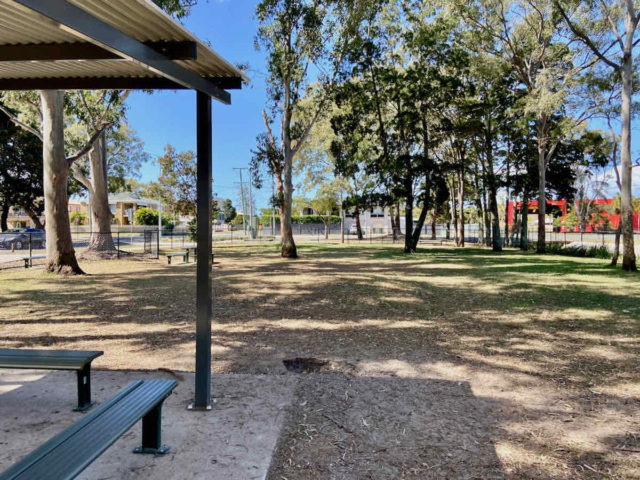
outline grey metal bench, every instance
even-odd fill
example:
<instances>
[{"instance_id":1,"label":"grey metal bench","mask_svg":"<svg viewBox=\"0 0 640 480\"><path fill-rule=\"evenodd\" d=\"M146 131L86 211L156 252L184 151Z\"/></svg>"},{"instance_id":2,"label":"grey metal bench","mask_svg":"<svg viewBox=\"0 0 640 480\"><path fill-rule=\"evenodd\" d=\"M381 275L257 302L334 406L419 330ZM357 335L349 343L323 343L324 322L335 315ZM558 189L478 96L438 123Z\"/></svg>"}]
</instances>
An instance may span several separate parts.
<instances>
[{"instance_id":1,"label":"grey metal bench","mask_svg":"<svg viewBox=\"0 0 640 480\"><path fill-rule=\"evenodd\" d=\"M190 255L192 251L193 253L194 262L198 261L197 260L197 247L189 247L185 249L188 251L186 252ZM215 253L216 252L211 252L211 261L212 265L214 263Z\"/></svg>"},{"instance_id":2,"label":"grey metal bench","mask_svg":"<svg viewBox=\"0 0 640 480\"><path fill-rule=\"evenodd\" d=\"M170 448L161 444L161 410L164 400L170 395L177 385L177 380L150 380L145 382L136 381L62 432L49 440L38 448L0 474L0 480L73 479L78 475L119 438L142 418L142 443L133 453L165 454Z\"/></svg>"},{"instance_id":3,"label":"grey metal bench","mask_svg":"<svg viewBox=\"0 0 640 480\"><path fill-rule=\"evenodd\" d=\"M43 255L36 255L38 256L24 257L23 259L24 263L24 267L27 268L32 267L33 265L32 261L38 259L40 259L47 258Z\"/></svg>"},{"instance_id":4,"label":"grey metal bench","mask_svg":"<svg viewBox=\"0 0 640 480\"><path fill-rule=\"evenodd\" d=\"M167 254L168 263L170 266L173 257L183 257L183 262L185 263L189 263L189 252L187 251L185 252L173 253Z\"/></svg>"},{"instance_id":5,"label":"grey metal bench","mask_svg":"<svg viewBox=\"0 0 640 480\"><path fill-rule=\"evenodd\" d=\"M99 356L104 355L102 351L45 350L21 349L0 349L0 368L40 369L55 370L75 370L77 374L78 404L75 411L84 411L90 408L93 404L91 400L91 389L90 376L91 362Z\"/></svg>"}]
</instances>

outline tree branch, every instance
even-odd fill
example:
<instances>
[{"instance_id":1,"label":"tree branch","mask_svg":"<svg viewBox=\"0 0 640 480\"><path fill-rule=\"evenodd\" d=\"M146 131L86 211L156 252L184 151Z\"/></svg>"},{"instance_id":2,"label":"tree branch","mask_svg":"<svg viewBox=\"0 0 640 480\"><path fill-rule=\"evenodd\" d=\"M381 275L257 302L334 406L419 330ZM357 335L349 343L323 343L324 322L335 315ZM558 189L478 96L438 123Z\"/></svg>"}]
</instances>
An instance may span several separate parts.
<instances>
[{"instance_id":1,"label":"tree branch","mask_svg":"<svg viewBox=\"0 0 640 480\"><path fill-rule=\"evenodd\" d=\"M598 58L611 67L618 70L622 67L618 64L607 58L593 42L586 33L579 30L576 26L570 19L565 11L560 4L559 0L554 0L554 3L558 9L573 34L585 43L585 44Z\"/></svg>"},{"instance_id":2,"label":"tree branch","mask_svg":"<svg viewBox=\"0 0 640 480\"><path fill-rule=\"evenodd\" d=\"M93 147L93 145L105 129L109 127L112 123L108 123L99 128L98 128L90 138L88 142L84 147L79 150L74 154L70 156L66 159L69 166L71 166L74 162L88 153Z\"/></svg>"},{"instance_id":3,"label":"tree branch","mask_svg":"<svg viewBox=\"0 0 640 480\"><path fill-rule=\"evenodd\" d=\"M42 141L43 139L41 132L25 123L19 120L17 116L16 116L1 103L0 104L0 110L6 114L13 123L31 133L35 136Z\"/></svg>"}]
</instances>

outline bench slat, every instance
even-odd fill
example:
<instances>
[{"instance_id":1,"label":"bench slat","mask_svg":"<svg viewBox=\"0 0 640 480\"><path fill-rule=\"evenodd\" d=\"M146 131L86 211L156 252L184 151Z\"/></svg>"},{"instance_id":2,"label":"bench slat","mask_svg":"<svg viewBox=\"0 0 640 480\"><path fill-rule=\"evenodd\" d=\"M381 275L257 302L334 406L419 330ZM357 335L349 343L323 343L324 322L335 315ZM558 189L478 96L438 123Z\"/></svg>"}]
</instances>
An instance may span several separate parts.
<instances>
[{"instance_id":1,"label":"bench slat","mask_svg":"<svg viewBox=\"0 0 640 480\"><path fill-rule=\"evenodd\" d=\"M82 351L60 350L42 350L20 349L0 349L0 367L7 368L30 368L53 369L63 369L78 370L97 357L102 355L103 351Z\"/></svg>"},{"instance_id":2,"label":"bench slat","mask_svg":"<svg viewBox=\"0 0 640 480\"><path fill-rule=\"evenodd\" d=\"M177 386L177 381L169 380L150 380L145 382L135 382L110 400L99 407L80 421L47 442L1 475L0 480L31 480L47 478L64 479L74 478L111 445L160 402Z\"/></svg>"}]
</instances>

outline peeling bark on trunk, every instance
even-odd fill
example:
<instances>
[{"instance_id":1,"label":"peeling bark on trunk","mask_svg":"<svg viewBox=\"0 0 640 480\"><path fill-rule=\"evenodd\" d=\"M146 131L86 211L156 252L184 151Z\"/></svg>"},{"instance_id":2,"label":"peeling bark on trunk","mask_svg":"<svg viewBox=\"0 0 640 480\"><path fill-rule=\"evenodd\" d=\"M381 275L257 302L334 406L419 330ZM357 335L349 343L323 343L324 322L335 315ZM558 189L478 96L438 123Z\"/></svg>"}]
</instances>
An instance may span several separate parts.
<instances>
[{"instance_id":1,"label":"peeling bark on trunk","mask_svg":"<svg viewBox=\"0 0 640 480\"><path fill-rule=\"evenodd\" d=\"M40 92L42 107L43 165L44 175L43 181L45 202L46 242L46 271L64 274L84 274L77 262L73 246L68 209L68 200L67 189L69 166L65 155L64 142L64 125L63 110L64 92L56 90L44 90Z\"/></svg>"},{"instance_id":2,"label":"peeling bark on trunk","mask_svg":"<svg viewBox=\"0 0 640 480\"><path fill-rule=\"evenodd\" d=\"M92 232L88 248L89 251L102 252L115 252L116 248L113 239L111 229L111 214L108 201L107 166L106 158L104 154L105 150L103 146L103 136L94 143L94 146L89 155L90 170L92 190L92 209L93 227L95 231Z\"/></svg>"},{"instance_id":3,"label":"peeling bark on trunk","mask_svg":"<svg viewBox=\"0 0 640 480\"><path fill-rule=\"evenodd\" d=\"M90 251L103 253L116 251L116 247L113 241L113 237L111 233L111 212L109 209L109 190L107 182L107 161L103 144L103 136L94 142L92 150L89 153L89 168L91 179L78 179L88 188L91 195L91 213L93 221L93 229L87 250Z\"/></svg>"}]
</instances>

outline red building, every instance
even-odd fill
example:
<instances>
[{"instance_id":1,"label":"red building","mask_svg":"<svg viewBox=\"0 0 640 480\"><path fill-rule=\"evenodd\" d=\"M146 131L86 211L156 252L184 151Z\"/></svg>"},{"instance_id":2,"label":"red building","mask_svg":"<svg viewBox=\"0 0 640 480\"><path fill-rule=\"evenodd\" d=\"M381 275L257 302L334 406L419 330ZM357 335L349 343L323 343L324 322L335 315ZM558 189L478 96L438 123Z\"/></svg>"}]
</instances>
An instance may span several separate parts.
<instances>
[{"instance_id":1,"label":"red building","mask_svg":"<svg viewBox=\"0 0 640 480\"><path fill-rule=\"evenodd\" d=\"M592 220L587 223L586 228L587 233L603 229L608 220L608 229L612 230L617 229L620 219L620 214L614 213L609 213L606 209L602 209L597 221ZM560 231L568 231L564 224L565 218L568 212L568 204L566 200L547 200L547 213L557 210L561 212L560 216L562 224ZM517 202L509 201L507 212L509 226L513 226L516 208L519 216L522 210L523 202ZM529 215L534 215L538 213L538 200L530 200L528 203L528 211ZM612 205L615 199L596 199L592 201L594 205ZM640 217L635 211L633 214L633 225L634 231L640 230ZM573 231L579 232L579 226L575 226Z\"/></svg>"}]
</instances>

